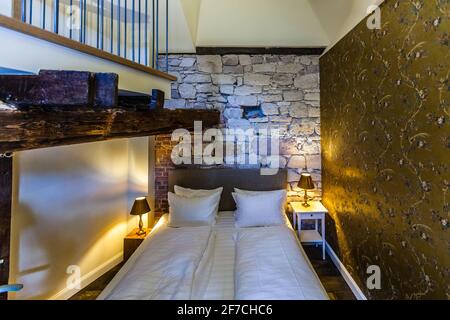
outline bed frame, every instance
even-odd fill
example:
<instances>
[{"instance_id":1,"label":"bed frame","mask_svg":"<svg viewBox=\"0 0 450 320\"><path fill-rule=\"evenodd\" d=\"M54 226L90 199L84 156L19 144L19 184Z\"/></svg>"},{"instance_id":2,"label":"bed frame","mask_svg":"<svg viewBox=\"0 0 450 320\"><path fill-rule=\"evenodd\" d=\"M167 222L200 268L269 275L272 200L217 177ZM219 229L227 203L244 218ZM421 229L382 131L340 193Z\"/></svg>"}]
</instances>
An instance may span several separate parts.
<instances>
[{"instance_id":1,"label":"bed frame","mask_svg":"<svg viewBox=\"0 0 450 320\"><path fill-rule=\"evenodd\" d=\"M174 192L174 185L178 185L186 188L201 189L211 189L220 187L224 187L219 206L219 211L232 211L236 209L234 201L231 194L234 187L247 190L267 191L283 189L287 189L287 171L281 168L276 175L261 175L259 169L214 168L204 168L206 169L196 168L191 169L185 168L179 169L173 169L169 171L169 191Z\"/></svg>"}]
</instances>

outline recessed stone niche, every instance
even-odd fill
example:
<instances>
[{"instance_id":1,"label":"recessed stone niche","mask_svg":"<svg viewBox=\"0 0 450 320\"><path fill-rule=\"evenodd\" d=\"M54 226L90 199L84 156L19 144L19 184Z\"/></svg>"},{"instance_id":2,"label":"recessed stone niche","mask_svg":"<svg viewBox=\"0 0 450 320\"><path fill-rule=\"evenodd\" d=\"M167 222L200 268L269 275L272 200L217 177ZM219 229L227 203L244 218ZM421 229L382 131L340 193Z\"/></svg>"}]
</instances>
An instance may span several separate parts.
<instances>
[{"instance_id":1,"label":"recessed stone niche","mask_svg":"<svg viewBox=\"0 0 450 320\"><path fill-rule=\"evenodd\" d=\"M248 120L253 119L260 118L264 118L265 116L261 108L261 106L242 106L243 112L243 117Z\"/></svg>"}]
</instances>

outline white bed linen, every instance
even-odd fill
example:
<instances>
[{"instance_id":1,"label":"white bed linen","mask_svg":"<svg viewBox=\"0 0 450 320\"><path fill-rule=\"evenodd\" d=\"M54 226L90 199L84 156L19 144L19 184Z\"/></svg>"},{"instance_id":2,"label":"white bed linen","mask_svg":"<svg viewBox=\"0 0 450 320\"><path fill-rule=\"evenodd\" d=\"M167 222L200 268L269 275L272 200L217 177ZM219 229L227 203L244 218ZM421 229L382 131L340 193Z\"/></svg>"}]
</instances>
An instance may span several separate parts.
<instances>
[{"instance_id":1,"label":"white bed linen","mask_svg":"<svg viewBox=\"0 0 450 320\"><path fill-rule=\"evenodd\" d=\"M163 217L156 231L147 238L97 299L120 300L168 300L191 299L195 273L205 253L211 252L207 250L212 232L211 226L173 228L167 227L167 218Z\"/></svg>"},{"instance_id":2,"label":"white bed linen","mask_svg":"<svg viewBox=\"0 0 450 320\"><path fill-rule=\"evenodd\" d=\"M210 257L209 261L204 260L204 265L198 270L195 283L203 282L203 286L197 285L195 292L194 299L215 300L230 300L234 299L234 277L235 255L235 240L236 228L235 230L234 212L230 211L219 212L216 224L213 228L214 238L210 238L215 242L211 245L212 251L212 255L205 255Z\"/></svg>"},{"instance_id":3,"label":"white bed linen","mask_svg":"<svg viewBox=\"0 0 450 320\"><path fill-rule=\"evenodd\" d=\"M97 299L194 299L217 300L248 299L329 299L287 220L286 225L270 227L246 228L240 229L235 227L234 212L219 212L216 224L211 227L201 227L171 228L167 226L167 216L162 217L151 233ZM158 281L169 285L163 287L155 285ZM179 254L187 259L176 258ZM267 282L277 284L269 287ZM180 231L183 235L177 236ZM136 264L141 265L137 269Z\"/></svg>"},{"instance_id":4,"label":"white bed linen","mask_svg":"<svg viewBox=\"0 0 450 320\"><path fill-rule=\"evenodd\" d=\"M235 291L235 300L326 300L328 296L299 243L293 230L288 225L239 229L236 242Z\"/></svg>"}]
</instances>

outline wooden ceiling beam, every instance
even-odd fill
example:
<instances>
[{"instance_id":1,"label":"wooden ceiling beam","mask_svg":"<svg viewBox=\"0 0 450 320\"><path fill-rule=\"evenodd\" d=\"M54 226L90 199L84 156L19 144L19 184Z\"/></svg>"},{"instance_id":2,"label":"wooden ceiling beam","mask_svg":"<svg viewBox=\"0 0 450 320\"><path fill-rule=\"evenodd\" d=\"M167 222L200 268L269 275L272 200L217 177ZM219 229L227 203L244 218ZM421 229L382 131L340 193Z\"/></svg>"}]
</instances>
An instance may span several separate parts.
<instances>
[{"instance_id":1,"label":"wooden ceiling beam","mask_svg":"<svg viewBox=\"0 0 450 320\"><path fill-rule=\"evenodd\" d=\"M0 102L0 154L5 153L56 146L123 138L127 138L171 133L175 129L182 128L193 130L195 121L201 121L204 128L216 127L220 121L220 112L213 110L174 110L164 109L138 110L123 108L104 109L100 108L60 108L56 107L48 108L19 108Z\"/></svg>"}]
</instances>

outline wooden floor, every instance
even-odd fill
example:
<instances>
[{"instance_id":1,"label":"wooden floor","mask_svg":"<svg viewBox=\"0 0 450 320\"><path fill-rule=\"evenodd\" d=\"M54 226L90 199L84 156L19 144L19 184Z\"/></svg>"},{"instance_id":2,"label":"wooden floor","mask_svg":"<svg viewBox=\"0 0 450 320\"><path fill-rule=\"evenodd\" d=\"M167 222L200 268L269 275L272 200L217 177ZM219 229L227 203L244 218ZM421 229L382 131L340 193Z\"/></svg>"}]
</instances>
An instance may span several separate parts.
<instances>
[{"instance_id":1,"label":"wooden floor","mask_svg":"<svg viewBox=\"0 0 450 320\"><path fill-rule=\"evenodd\" d=\"M309 246L303 246L313 266L319 277L331 300L356 300L352 292L328 256L327 255L326 260L322 260L322 251L321 247ZM114 268L70 298L70 300L95 300L101 292L112 279L122 266L122 264L120 264Z\"/></svg>"},{"instance_id":2,"label":"wooden floor","mask_svg":"<svg viewBox=\"0 0 450 320\"><path fill-rule=\"evenodd\" d=\"M333 300L356 300L356 299L351 290L328 255L326 256L326 260L322 260L322 250L321 246L316 247L312 245L303 246L303 247L311 262L323 285L329 296Z\"/></svg>"},{"instance_id":3,"label":"wooden floor","mask_svg":"<svg viewBox=\"0 0 450 320\"><path fill-rule=\"evenodd\" d=\"M123 265L123 263L121 263L110 270L93 282L80 291L68 300L95 300L100 294L107 285L114 277Z\"/></svg>"}]
</instances>

